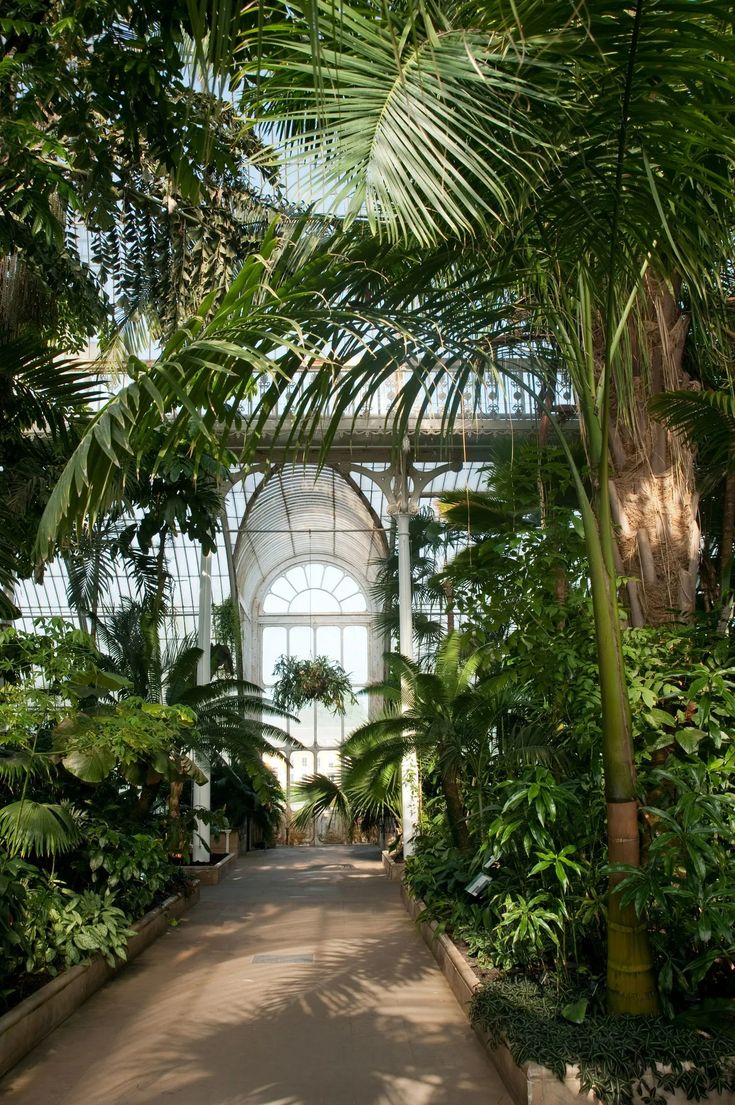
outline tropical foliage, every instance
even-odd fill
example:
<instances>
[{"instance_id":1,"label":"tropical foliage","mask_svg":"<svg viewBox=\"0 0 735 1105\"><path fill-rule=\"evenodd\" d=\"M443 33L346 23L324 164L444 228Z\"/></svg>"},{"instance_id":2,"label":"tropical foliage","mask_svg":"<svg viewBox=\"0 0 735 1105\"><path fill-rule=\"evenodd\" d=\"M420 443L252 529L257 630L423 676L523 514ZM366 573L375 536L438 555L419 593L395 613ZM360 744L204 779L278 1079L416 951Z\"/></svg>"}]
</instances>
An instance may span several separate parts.
<instances>
[{"instance_id":1,"label":"tropical foliage","mask_svg":"<svg viewBox=\"0 0 735 1105\"><path fill-rule=\"evenodd\" d=\"M273 696L274 703L281 708L297 712L310 703L319 702L335 714L344 714L348 703L356 701L352 691L349 677L341 665L325 656L317 656L312 659L301 660L292 656L280 656L274 665L273 672L276 681Z\"/></svg>"},{"instance_id":2,"label":"tropical foliage","mask_svg":"<svg viewBox=\"0 0 735 1105\"><path fill-rule=\"evenodd\" d=\"M732 567L735 502L732 462L731 313L735 59L730 8L721 0L612 6L603 0L469 4L266 3L204 17L196 5L17 2L2 22L2 111L9 152L0 169L0 368L9 414L2 427L1 587L65 549L74 600L108 655L129 666L123 687L87 638L4 638L4 742L3 875L19 902L36 878L23 864L67 864L84 835L85 801L155 816L161 797L196 772L185 749L227 750L253 793L269 789L257 766L273 727L256 688L218 676L206 688L192 685L193 642L170 658L160 648L168 538L179 530L212 547L224 471L251 460L270 417L285 451L318 444L324 461L341 416L357 417L399 365L403 374L388 413L398 452L442 391L445 431L464 415L467 394L492 373L528 394L539 415L537 439L492 456L488 491L443 502L444 531L426 518L417 595L435 600L420 630L437 650L423 666L392 656L393 677L379 687L385 710L349 738L339 781L315 777L304 785L310 811L337 808L348 822L394 810L400 761L408 750L421 760L424 833L407 878L432 913L493 966L534 980L552 974L593 1007L604 988L609 1012L694 1017L699 1000L732 1000ZM53 358L96 330L125 350L123 387L92 413L87 378ZM298 160L327 210L264 215L258 188ZM105 574L116 557L135 569L139 595L111 613L101 600ZM347 687L309 685L291 670L290 706L323 697L340 709ZM549 398L562 374L573 385L579 442ZM72 911L103 928L115 915L102 887ZM469 547L437 578L431 556L459 535ZM389 561L381 577L387 631L395 627L395 574ZM162 343L152 366L133 346L139 321ZM13 956L20 945L9 912L0 912L0 929ZM67 906L55 899L47 915L63 925ZM468 900L468 879L481 875L477 901ZM462 624L442 637L445 614ZM34 551L28 542L43 509Z\"/></svg>"}]
</instances>

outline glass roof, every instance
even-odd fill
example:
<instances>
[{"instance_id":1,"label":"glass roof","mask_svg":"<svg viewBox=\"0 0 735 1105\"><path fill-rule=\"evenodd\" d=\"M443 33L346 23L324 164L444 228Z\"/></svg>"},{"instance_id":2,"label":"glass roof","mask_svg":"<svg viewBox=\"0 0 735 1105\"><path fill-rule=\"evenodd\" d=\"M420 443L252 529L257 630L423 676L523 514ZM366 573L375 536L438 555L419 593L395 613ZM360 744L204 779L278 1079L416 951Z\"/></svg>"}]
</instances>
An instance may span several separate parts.
<instances>
[{"instance_id":1,"label":"glass roof","mask_svg":"<svg viewBox=\"0 0 735 1105\"><path fill-rule=\"evenodd\" d=\"M259 471L238 478L226 496L227 527L236 557L243 605L248 612L264 593L263 585L288 564L312 559L343 564L367 585L372 575L371 564L386 552L390 521L385 494L367 473L386 469L384 463L361 463L362 471L352 471L347 478L330 468L317 475L316 467L291 465L272 470L268 475ZM164 628L167 638L195 632L198 618L200 551L188 538L179 535L171 542L168 567L172 578L171 613ZM35 618L58 616L74 621L76 617L67 598L67 571L60 557L46 567L42 584L22 580L15 593L22 616L15 624L20 628L31 630ZM430 507L442 492L478 488L483 484L482 465L472 462L459 471L447 471L426 485L420 504ZM211 565L213 600L216 604L231 593L226 550L227 534L221 530ZM114 609L124 597L135 597L135 586L121 571L112 582L103 605Z\"/></svg>"}]
</instances>

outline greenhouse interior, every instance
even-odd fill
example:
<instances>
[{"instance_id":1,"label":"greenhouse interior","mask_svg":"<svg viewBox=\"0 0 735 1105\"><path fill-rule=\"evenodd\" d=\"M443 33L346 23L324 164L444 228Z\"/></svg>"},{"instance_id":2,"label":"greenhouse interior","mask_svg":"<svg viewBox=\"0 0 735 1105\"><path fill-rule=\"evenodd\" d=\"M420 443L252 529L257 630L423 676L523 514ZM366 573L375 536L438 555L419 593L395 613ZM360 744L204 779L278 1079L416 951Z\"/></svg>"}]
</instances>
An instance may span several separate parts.
<instances>
[{"instance_id":1,"label":"greenhouse interior","mask_svg":"<svg viewBox=\"0 0 735 1105\"><path fill-rule=\"evenodd\" d=\"M719 0L401 2L8 0L0 14L0 1094L11 1105L669 1105L702 1100L735 1105L735 42L732 7Z\"/></svg>"}]
</instances>

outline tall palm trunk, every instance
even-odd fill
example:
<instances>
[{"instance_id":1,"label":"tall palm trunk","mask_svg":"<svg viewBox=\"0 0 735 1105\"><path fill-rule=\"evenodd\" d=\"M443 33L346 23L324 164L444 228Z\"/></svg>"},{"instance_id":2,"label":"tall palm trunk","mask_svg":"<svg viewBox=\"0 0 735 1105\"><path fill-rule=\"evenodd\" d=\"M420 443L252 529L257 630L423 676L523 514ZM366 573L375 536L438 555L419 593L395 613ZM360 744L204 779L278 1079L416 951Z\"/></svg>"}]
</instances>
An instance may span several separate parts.
<instances>
[{"instance_id":1,"label":"tall palm trunk","mask_svg":"<svg viewBox=\"0 0 735 1105\"><path fill-rule=\"evenodd\" d=\"M610 570L610 554L613 538L612 525L604 487L594 509L575 470L588 552L600 682L602 715L602 747L607 813L608 861L613 866L621 864L640 866L640 844L631 718L622 646L620 616L615 587L615 572ZM645 919L639 918L633 905L623 907L615 890L621 876L614 873L609 880L608 907L607 1002L610 1013L651 1014L658 1011L658 997L653 973ZM603 458L601 473L604 478L606 465Z\"/></svg>"},{"instance_id":2,"label":"tall palm trunk","mask_svg":"<svg viewBox=\"0 0 735 1105\"><path fill-rule=\"evenodd\" d=\"M628 579L626 588L632 626L660 625L678 616L688 616L693 611L699 558L700 532L697 517L698 506L693 453L683 440L649 415L648 400L661 392L686 388L692 384L682 365L689 318L681 312L671 291L652 275L646 279L646 306L642 322L633 336L633 382L635 405L633 415L625 418L618 414L613 403L610 443L611 475L609 489L612 514L617 531L618 573ZM648 348L643 350L635 348L643 340Z\"/></svg>"}]
</instances>

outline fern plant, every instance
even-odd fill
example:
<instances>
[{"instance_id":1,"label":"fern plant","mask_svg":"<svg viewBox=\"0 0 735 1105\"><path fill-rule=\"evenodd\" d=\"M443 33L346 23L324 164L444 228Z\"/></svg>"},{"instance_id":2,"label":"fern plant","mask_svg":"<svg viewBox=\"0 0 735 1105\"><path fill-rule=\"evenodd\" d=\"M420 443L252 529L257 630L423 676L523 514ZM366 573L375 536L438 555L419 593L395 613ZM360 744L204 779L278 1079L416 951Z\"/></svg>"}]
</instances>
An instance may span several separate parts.
<instances>
[{"instance_id":1,"label":"fern plant","mask_svg":"<svg viewBox=\"0 0 735 1105\"><path fill-rule=\"evenodd\" d=\"M318 656L313 659L300 660L295 657L281 656L273 667L276 681L273 701L279 708L297 711L310 703L319 702L334 714L345 715L347 705L357 701L353 693L349 677L342 666L325 656Z\"/></svg>"}]
</instances>

